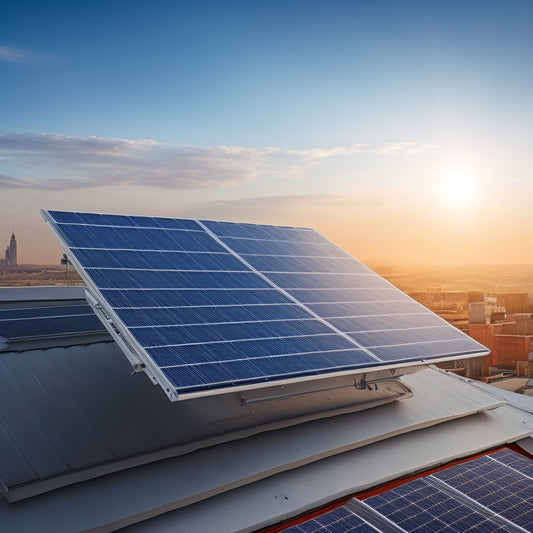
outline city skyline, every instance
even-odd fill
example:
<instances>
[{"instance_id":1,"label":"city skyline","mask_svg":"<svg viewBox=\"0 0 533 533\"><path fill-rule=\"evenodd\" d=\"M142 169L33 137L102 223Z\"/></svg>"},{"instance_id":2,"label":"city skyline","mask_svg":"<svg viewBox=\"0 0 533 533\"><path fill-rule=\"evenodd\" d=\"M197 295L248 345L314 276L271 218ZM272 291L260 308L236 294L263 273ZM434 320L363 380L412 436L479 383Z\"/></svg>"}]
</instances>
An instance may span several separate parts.
<instances>
[{"instance_id":1,"label":"city skyline","mask_svg":"<svg viewBox=\"0 0 533 533\"><path fill-rule=\"evenodd\" d=\"M533 251L528 248L533 163L529 154L533 80L532 3L522 1L462 2L239 2L65 2L56 0L46 3L4 0L0 37L0 192L2 199L1 231L15 227L20 243L19 263L57 263L62 253L39 215L38 208L228 220L314 227L361 260L404 264L533 263Z\"/></svg>"}]
</instances>

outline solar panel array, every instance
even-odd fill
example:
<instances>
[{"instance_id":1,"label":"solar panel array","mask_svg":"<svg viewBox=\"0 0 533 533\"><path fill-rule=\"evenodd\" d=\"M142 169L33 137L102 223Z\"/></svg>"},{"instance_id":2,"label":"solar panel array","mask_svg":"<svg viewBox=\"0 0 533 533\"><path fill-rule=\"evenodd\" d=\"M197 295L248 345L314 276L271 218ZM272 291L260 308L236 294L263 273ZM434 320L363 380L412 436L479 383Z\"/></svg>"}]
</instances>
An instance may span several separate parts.
<instances>
[{"instance_id":1,"label":"solar panel array","mask_svg":"<svg viewBox=\"0 0 533 533\"><path fill-rule=\"evenodd\" d=\"M351 510L346 504L329 512L297 525L284 530L291 533L375 533L381 531L366 522Z\"/></svg>"},{"instance_id":2,"label":"solar panel array","mask_svg":"<svg viewBox=\"0 0 533 533\"><path fill-rule=\"evenodd\" d=\"M354 499L336 509L284 530L291 533L338 533L347 531L382 532L387 533L397 527L399 531L439 533L533 531L533 461L508 449L459 464L428 476L414 480L360 502ZM384 518L392 522L392 526L382 526Z\"/></svg>"},{"instance_id":3,"label":"solar panel array","mask_svg":"<svg viewBox=\"0 0 533 533\"><path fill-rule=\"evenodd\" d=\"M87 304L79 305L0 309L0 335L9 341L28 339L61 335L68 335L92 333L102 333L106 331L102 323Z\"/></svg>"},{"instance_id":4,"label":"solar panel array","mask_svg":"<svg viewBox=\"0 0 533 533\"><path fill-rule=\"evenodd\" d=\"M179 394L190 392L301 378L305 376L395 365L434 358L443 359L485 353L485 348L414 301L312 229L178 219L50 211L43 214L55 231L91 292L150 369Z\"/></svg>"}]
</instances>

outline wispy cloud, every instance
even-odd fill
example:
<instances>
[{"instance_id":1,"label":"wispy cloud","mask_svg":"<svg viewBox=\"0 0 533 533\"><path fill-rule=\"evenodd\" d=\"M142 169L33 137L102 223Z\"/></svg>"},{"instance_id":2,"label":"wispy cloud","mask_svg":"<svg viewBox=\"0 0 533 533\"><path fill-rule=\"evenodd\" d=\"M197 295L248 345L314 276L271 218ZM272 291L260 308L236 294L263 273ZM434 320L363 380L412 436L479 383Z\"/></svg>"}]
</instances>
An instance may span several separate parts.
<instances>
[{"instance_id":1,"label":"wispy cloud","mask_svg":"<svg viewBox=\"0 0 533 533\"><path fill-rule=\"evenodd\" d=\"M261 148L230 146L205 147L168 145L147 139L135 140L93 137L72 137L56 134L8 134L0 135L0 163L7 163L10 168L9 174L0 175L0 187L44 189L76 189L125 184L147 185L179 189L225 186L251 181L260 177L295 178L305 178L310 169L329 159L352 157L363 153L384 156L417 156L429 150L435 150L436 146L411 143L397 143L378 145L361 144L345 147L319 148L300 150L271 147ZM15 177L12 169L20 169L21 177Z\"/></svg>"},{"instance_id":2,"label":"wispy cloud","mask_svg":"<svg viewBox=\"0 0 533 533\"><path fill-rule=\"evenodd\" d=\"M412 142L397 142L395 143L386 143L379 145L361 144L357 144L350 146L345 146L326 148L318 148L303 150L286 150L287 154L292 154L306 157L312 160L322 159L341 156L349 156L359 154L390 155L399 155L416 156L421 155L426 152L436 150L440 146L433 144L423 144Z\"/></svg>"},{"instance_id":3,"label":"wispy cloud","mask_svg":"<svg viewBox=\"0 0 533 533\"><path fill-rule=\"evenodd\" d=\"M92 137L71 137L54 134L0 134L0 152L4 161L30 171L35 178L21 180L19 186L46 189L83 188L122 184L141 184L182 189L231 184L250 180L256 177L260 166L269 154L270 150L235 147L205 147L164 145L151 140L133 140ZM69 174L66 178L49 177L55 170L58 175Z\"/></svg>"},{"instance_id":4,"label":"wispy cloud","mask_svg":"<svg viewBox=\"0 0 533 533\"><path fill-rule=\"evenodd\" d=\"M0 174L0 188L33 188L36 184L32 180L28 180L23 178L15 178L4 174Z\"/></svg>"},{"instance_id":5,"label":"wispy cloud","mask_svg":"<svg viewBox=\"0 0 533 533\"><path fill-rule=\"evenodd\" d=\"M30 57L29 53L22 49L14 47L4 46L0 46L0 61L3 61L17 63L23 63L29 61Z\"/></svg>"}]
</instances>

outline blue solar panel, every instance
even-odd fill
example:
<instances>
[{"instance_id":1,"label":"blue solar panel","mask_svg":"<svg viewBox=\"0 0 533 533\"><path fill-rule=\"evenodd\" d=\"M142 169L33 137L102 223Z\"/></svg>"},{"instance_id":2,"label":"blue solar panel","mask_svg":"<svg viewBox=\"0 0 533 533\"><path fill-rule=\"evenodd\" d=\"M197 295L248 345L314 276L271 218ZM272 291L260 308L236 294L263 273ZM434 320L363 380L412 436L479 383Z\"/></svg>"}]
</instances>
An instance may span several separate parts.
<instances>
[{"instance_id":1,"label":"blue solar panel","mask_svg":"<svg viewBox=\"0 0 533 533\"><path fill-rule=\"evenodd\" d=\"M213 270L246 271L250 270L232 254L226 253L190 252L158 251L110 250L79 249L76 254L80 263L84 268L114 268L168 270L189 270L193 268L200 270Z\"/></svg>"},{"instance_id":2,"label":"blue solar panel","mask_svg":"<svg viewBox=\"0 0 533 533\"><path fill-rule=\"evenodd\" d=\"M329 512L297 525L295 525L284 530L287 533L374 533L380 530L373 527L366 522L345 506L341 506Z\"/></svg>"},{"instance_id":3,"label":"blue solar panel","mask_svg":"<svg viewBox=\"0 0 533 533\"><path fill-rule=\"evenodd\" d=\"M436 533L447 531L466 532L466 531L501 532L507 531L502 525L494 521L474 507L466 504L459 499L449 495L431 484L427 479L423 478L405 484L374 497L367 499L365 503L406 531L430 531Z\"/></svg>"},{"instance_id":4,"label":"blue solar panel","mask_svg":"<svg viewBox=\"0 0 533 533\"><path fill-rule=\"evenodd\" d=\"M268 282L252 272L241 272L171 271L143 270L123 269L96 269L85 270L90 276L97 289L155 289L193 288L202 289L225 288L269 288Z\"/></svg>"},{"instance_id":5,"label":"blue solar panel","mask_svg":"<svg viewBox=\"0 0 533 533\"><path fill-rule=\"evenodd\" d=\"M484 456L474 460L434 474L436 478L478 502L487 508L528 531L533 531L533 480L531 473L533 466L533 461L508 450L504 453ZM513 462L518 469L509 465Z\"/></svg>"},{"instance_id":6,"label":"blue solar panel","mask_svg":"<svg viewBox=\"0 0 533 533\"><path fill-rule=\"evenodd\" d=\"M22 319L43 318L57 316L86 315L86 314L95 315L87 304L83 304L81 305L53 306L49 306L22 308L12 308L0 309L0 322L9 320Z\"/></svg>"},{"instance_id":7,"label":"blue solar panel","mask_svg":"<svg viewBox=\"0 0 533 533\"><path fill-rule=\"evenodd\" d=\"M331 244L281 241L271 240L273 241L248 239L226 238L220 240L237 253L247 257L251 254L258 255L285 256L328 257L349 257L347 253Z\"/></svg>"},{"instance_id":8,"label":"blue solar panel","mask_svg":"<svg viewBox=\"0 0 533 533\"><path fill-rule=\"evenodd\" d=\"M349 306L358 303L362 304L361 310L367 311L367 306L378 305L384 306L388 310L389 304L398 303L409 304L414 308L418 309L418 304L410 299L407 295L390 286L371 289L367 288L347 289L321 289L317 290L307 289L293 289L286 291L301 302L311 308L315 305L317 306L316 312L320 313L320 305L331 305L327 309L323 316L350 316L349 312L345 311L340 315L333 314L336 305L345 304Z\"/></svg>"},{"instance_id":9,"label":"blue solar panel","mask_svg":"<svg viewBox=\"0 0 533 533\"><path fill-rule=\"evenodd\" d=\"M508 449L504 449L487 456L491 459L497 461L530 478L533 480L533 461L518 453L516 453Z\"/></svg>"},{"instance_id":10,"label":"blue solar panel","mask_svg":"<svg viewBox=\"0 0 533 533\"><path fill-rule=\"evenodd\" d=\"M180 394L338 372L434 358L446 358L484 352L484 348L409 298L317 232L312 229L147 217L49 211L45 214L95 298L141 360L166 388Z\"/></svg>"},{"instance_id":11,"label":"blue solar panel","mask_svg":"<svg viewBox=\"0 0 533 533\"><path fill-rule=\"evenodd\" d=\"M150 313L155 308L214 306L244 306L270 304L282 304L293 303L289 298L278 291L271 289L255 289L251 290L241 289L226 289L220 290L212 289L208 291L177 289L173 290L165 289L155 290L131 289L126 291L106 290L100 291L104 298L114 309L129 308L148 309Z\"/></svg>"},{"instance_id":12,"label":"blue solar panel","mask_svg":"<svg viewBox=\"0 0 533 533\"><path fill-rule=\"evenodd\" d=\"M29 308L4 309L0 310L0 336L11 341L49 336L105 332L104 326L88 305L69 305L65 306L35 307Z\"/></svg>"},{"instance_id":13,"label":"blue solar panel","mask_svg":"<svg viewBox=\"0 0 533 533\"><path fill-rule=\"evenodd\" d=\"M300 306L292 304L276 304L274 305L218 306L193 307L155 308L148 312L144 309L132 308L120 308L115 311L127 327L168 325L229 323L236 322L250 322L276 320L292 320L310 317Z\"/></svg>"},{"instance_id":14,"label":"blue solar panel","mask_svg":"<svg viewBox=\"0 0 533 533\"><path fill-rule=\"evenodd\" d=\"M344 531L375 531L389 532L400 531L423 533L473 533L533 531L533 480L530 476L533 466L533 461L508 449L456 465L431 475L411 481L360 502L354 498L336 509L284 530L291 533L335 533Z\"/></svg>"},{"instance_id":15,"label":"blue solar panel","mask_svg":"<svg viewBox=\"0 0 533 533\"><path fill-rule=\"evenodd\" d=\"M339 257L337 247L315 232L307 231L306 235L315 234L315 238L301 242L300 231L292 237L285 232L283 244L294 246L289 256L275 257L242 251L241 255L253 268L259 271L277 286L285 290L319 317L324 318L337 329L347 334L359 345L367 348L384 361L406 361L413 355L422 358L440 358L451 353L471 353L473 347L470 339L418 303L403 295L386 281L356 260L350 257ZM226 225L220 231L217 224L205 222L206 226L216 233L225 244L239 241L239 250L253 249L253 231L248 230L249 237L237 239L238 224ZM255 238L264 248L269 242L259 229ZM324 256L318 255L320 246Z\"/></svg>"},{"instance_id":16,"label":"blue solar panel","mask_svg":"<svg viewBox=\"0 0 533 533\"><path fill-rule=\"evenodd\" d=\"M336 272L342 274L369 274L372 272L368 268L350 258L338 257L307 257L305 262L301 261L298 257L287 256L257 255L256 256L243 254L248 263L258 270L264 272L280 273L285 272L289 273L294 272Z\"/></svg>"}]
</instances>

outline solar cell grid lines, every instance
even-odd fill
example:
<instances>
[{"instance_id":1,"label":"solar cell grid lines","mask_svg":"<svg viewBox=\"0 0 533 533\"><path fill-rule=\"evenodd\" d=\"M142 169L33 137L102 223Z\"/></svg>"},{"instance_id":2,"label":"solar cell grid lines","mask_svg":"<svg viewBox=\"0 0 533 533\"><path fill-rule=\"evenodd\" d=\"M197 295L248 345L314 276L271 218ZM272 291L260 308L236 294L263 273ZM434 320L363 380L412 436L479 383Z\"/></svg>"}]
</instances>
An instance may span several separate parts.
<instances>
[{"instance_id":1,"label":"solar cell grid lines","mask_svg":"<svg viewBox=\"0 0 533 533\"><path fill-rule=\"evenodd\" d=\"M287 533L375 533L381 531L370 525L345 506L341 506L329 512L307 521L283 530Z\"/></svg>"},{"instance_id":2,"label":"solar cell grid lines","mask_svg":"<svg viewBox=\"0 0 533 533\"><path fill-rule=\"evenodd\" d=\"M366 503L378 512L388 518L406 531L430 531L434 532L455 531L459 532L466 531L497 531L502 532L507 530L502 525L494 521L474 507L467 504L432 485L426 478L410 482L366 501Z\"/></svg>"},{"instance_id":3,"label":"solar cell grid lines","mask_svg":"<svg viewBox=\"0 0 533 533\"><path fill-rule=\"evenodd\" d=\"M451 358L486 352L483 347L447 324L312 229L165 218L50 211L43 213L85 281L92 297L105 312L134 354L166 388L179 396L203 391L236 389L253 384L271 384L313 377L420 361L429 358Z\"/></svg>"},{"instance_id":4,"label":"solar cell grid lines","mask_svg":"<svg viewBox=\"0 0 533 533\"><path fill-rule=\"evenodd\" d=\"M533 480L530 476L533 466L533 460L508 449L500 451L447 468L431 475L410 481L362 501L351 499L345 505L283 530L292 533L339 533L345 531L381 531L385 533L396 531L423 533L454 533L533 532Z\"/></svg>"},{"instance_id":5,"label":"solar cell grid lines","mask_svg":"<svg viewBox=\"0 0 533 533\"><path fill-rule=\"evenodd\" d=\"M436 473L434 477L456 490L475 500L486 508L528 531L533 531L533 480L531 473L533 462L513 452L507 450L503 453L485 456L470 462L461 464L453 468Z\"/></svg>"},{"instance_id":6,"label":"solar cell grid lines","mask_svg":"<svg viewBox=\"0 0 533 533\"><path fill-rule=\"evenodd\" d=\"M498 462L524 475L533 480L533 461L532 461L520 454L514 452L508 449L504 449L486 456L490 459Z\"/></svg>"},{"instance_id":7,"label":"solar cell grid lines","mask_svg":"<svg viewBox=\"0 0 533 533\"><path fill-rule=\"evenodd\" d=\"M105 333L105 328L89 306L85 305L68 305L41 307L0 309L0 336L11 341L43 337L51 337L55 335L67 335L97 333Z\"/></svg>"}]
</instances>

